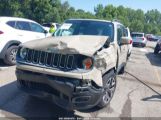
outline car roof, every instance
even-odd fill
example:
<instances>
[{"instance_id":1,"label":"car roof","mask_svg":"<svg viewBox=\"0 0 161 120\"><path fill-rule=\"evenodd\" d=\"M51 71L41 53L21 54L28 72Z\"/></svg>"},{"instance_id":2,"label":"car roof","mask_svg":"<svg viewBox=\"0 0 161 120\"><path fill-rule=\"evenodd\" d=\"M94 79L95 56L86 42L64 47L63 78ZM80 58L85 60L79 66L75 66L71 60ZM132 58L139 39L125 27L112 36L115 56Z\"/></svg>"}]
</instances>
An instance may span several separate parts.
<instances>
[{"instance_id":1,"label":"car roof","mask_svg":"<svg viewBox=\"0 0 161 120\"><path fill-rule=\"evenodd\" d=\"M28 19L24 18L12 17L8 17L4 16L6 17L0 17L0 21L6 22L7 21L13 21L11 20L18 21L23 21L29 22L33 22L37 23L35 21Z\"/></svg>"},{"instance_id":2,"label":"car roof","mask_svg":"<svg viewBox=\"0 0 161 120\"><path fill-rule=\"evenodd\" d=\"M67 19L70 20L81 20L94 21L106 22L110 22L114 24L119 24L124 25L117 21L112 21L99 19Z\"/></svg>"}]
</instances>

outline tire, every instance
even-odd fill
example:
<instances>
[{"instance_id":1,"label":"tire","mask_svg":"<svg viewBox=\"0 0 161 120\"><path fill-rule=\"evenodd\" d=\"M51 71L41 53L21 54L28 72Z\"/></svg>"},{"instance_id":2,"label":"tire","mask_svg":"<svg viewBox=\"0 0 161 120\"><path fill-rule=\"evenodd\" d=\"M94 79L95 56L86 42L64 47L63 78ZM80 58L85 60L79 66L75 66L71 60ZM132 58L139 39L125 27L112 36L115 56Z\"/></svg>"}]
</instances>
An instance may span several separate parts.
<instances>
[{"instance_id":1,"label":"tire","mask_svg":"<svg viewBox=\"0 0 161 120\"><path fill-rule=\"evenodd\" d=\"M128 62L130 55L131 57L131 52L127 54L127 60Z\"/></svg>"},{"instance_id":2,"label":"tire","mask_svg":"<svg viewBox=\"0 0 161 120\"><path fill-rule=\"evenodd\" d=\"M18 47L19 46L12 46L8 48L5 55L4 62L8 65L15 65L16 61L16 55Z\"/></svg>"},{"instance_id":3,"label":"tire","mask_svg":"<svg viewBox=\"0 0 161 120\"><path fill-rule=\"evenodd\" d=\"M119 74L124 74L125 70L125 65L124 65L119 72Z\"/></svg>"},{"instance_id":4,"label":"tire","mask_svg":"<svg viewBox=\"0 0 161 120\"><path fill-rule=\"evenodd\" d=\"M127 55L126 62L124 64L121 69L120 68L119 74L124 74L126 65L128 60L128 53Z\"/></svg>"},{"instance_id":5,"label":"tire","mask_svg":"<svg viewBox=\"0 0 161 120\"><path fill-rule=\"evenodd\" d=\"M142 44L141 47L144 47L142 48L146 47L146 44Z\"/></svg>"},{"instance_id":6,"label":"tire","mask_svg":"<svg viewBox=\"0 0 161 120\"><path fill-rule=\"evenodd\" d=\"M114 71L115 70L112 70L110 71L103 76L103 85L104 91L100 101L97 106L100 108L102 108L108 105L110 102L114 94L116 86L116 75Z\"/></svg>"},{"instance_id":7,"label":"tire","mask_svg":"<svg viewBox=\"0 0 161 120\"><path fill-rule=\"evenodd\" d=\"M160 48L158 44L157 44L154 50L154 54L158 54L160 50Z\"/></svg>"}]
</instances>

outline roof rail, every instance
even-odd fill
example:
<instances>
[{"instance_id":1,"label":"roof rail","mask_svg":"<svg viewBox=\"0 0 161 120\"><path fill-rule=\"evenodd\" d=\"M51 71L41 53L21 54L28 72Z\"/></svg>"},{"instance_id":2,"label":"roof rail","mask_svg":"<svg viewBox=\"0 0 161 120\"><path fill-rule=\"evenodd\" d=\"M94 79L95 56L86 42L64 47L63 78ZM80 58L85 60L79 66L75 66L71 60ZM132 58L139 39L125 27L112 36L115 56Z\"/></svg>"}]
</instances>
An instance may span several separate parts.
<instances>
[{"instance_id":1,"label":"roof rail","mask_svg":"<svg viewBox=\"0 0 161 120\"><path fill-rule=\"evenodd\" d=\"M112 22L117 22L121 23L121 21L117 19L113 19Z\"/></svg>"}]
</instances>

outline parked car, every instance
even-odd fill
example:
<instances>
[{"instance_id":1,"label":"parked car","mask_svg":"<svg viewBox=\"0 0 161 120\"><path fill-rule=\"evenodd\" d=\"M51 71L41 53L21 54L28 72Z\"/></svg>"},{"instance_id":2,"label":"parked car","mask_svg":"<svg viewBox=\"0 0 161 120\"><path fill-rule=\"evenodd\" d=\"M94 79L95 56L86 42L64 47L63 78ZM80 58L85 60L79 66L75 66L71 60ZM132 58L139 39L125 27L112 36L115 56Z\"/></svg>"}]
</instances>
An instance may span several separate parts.
<instances>
[{"instance_id":1,"label":"parked car","mask_svg":"<svg viewBox=\"0 0 161 120\"><path fill-rule=\"evenodd\" d=\"M132 32L131 35L133 42L134 47L136 45L138 45L144 47L146 46L147 40L144 33L136 32Z\"/></svg>"},{"instance_id":2,"label":"parked car","mask_svg":"<svg viewBox=\"0 0 161 120\"><path fill-rule=\"evenodd\" d=\"M151 41L151 39L153 36L153 34L146 34L145 36L147 40Z\"/></svg>"},{"instance_id":3,"label":"parked car","mask_svg":"<svg viewBox=\"0 0 161 120\"><path fill-rule=\"evenodd\" d=\"M41 25L34 21L22 18L10 17L0 17L0 59L3 59L4 62L9 65L14 65L15 63L15 58L18 46L20 44L31 40L43 38L47 37L49 35L47 32Z\"/></svg>"},{"instance_id":4,"label":"parked car","mask_svg":"<svg viewBox=\"0 0 161 120\"><path fill-rule=\"evenodd\" d=\"M30 41L19 46L17 57L16 72L18 87L24 91L32 95L45 98L52 100L58 105L64 108L69 109L86 109L91 108L95 106L104 107L109 104L114 94L116 86L116 74L119 72L123 73L126 64L128 51L128 46L130 39L124 36L125 28L121 23L102 20L88 19L70 19L65 21L65 22L54 34L55 37L51 37L39 40Z\"/></svg>"},{"instance_id":5,"label":"parked car","mask_svg":"<svg viewBox=\"0 0 161 120\"><path fill-rule=\"evenodd\" d=\"M154 50L154 54L158 54L161 49L161 40L160 38L157 42L157 43Z\"/></svg>"},{"instance_id":6,"label":"parked car","mask_svg":"<svg viewBox=\"0 0 161 120\"><path fill-rule=\"evenodd\" d=\"M147 39L147 40L152 41L158 41L158 37L154 35L150 35L152 36L148 36Z\"/></svg>"},{"instance_id":7,"label":"parked car","mask_svg":"<svg viewBox=\"0 0 161 120\"><path fill-rule=\"evenodd\" d=\"M133 43L132 38L130 33L130 29L128 27L124 30L126 30L126 35L130 40L130 44L128 46L128 58L131 54L132 47L133 45L132 46Z\"/></svg>"}]
</instances>

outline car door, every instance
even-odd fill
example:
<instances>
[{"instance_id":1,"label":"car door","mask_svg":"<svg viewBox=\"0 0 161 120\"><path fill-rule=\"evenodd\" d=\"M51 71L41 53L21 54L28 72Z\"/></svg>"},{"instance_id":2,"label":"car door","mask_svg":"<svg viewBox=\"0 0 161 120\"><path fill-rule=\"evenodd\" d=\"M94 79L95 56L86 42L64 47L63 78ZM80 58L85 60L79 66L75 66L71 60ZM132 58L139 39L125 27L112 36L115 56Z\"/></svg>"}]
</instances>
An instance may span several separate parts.
<instances>
[{"instance_id":1,"label":"car door","mask_svg":"<svg viewBox=\"0 0 161 120\"><path fill-rule=\"evenodd\" d=\"M16 21L16 23L15 27L17 30L15 34L17 35L17 39L21 41L22 43L25 42L36 39L35 36L31 30L31 28L29 22L25 21Z\"/></svg>"},{"instance_id":2,"label":"car door","mask_svg":"<svg viewBox=\"0 0 161 120\"><path fill-rule=\"evenodd\" d=\"M120 67L126 63L127 58L127 54L128 48L127 44L122 44L121 41L122 43L122 39L121 38L126 36L126 32L124 26L120 25L118 25L117 28L117 39L118 45L119 49L118 47L119 51L118 49L119 55L119 67Z\"/></svg>"},{"instance_id":3,"label":"car door","mask_svg":"<svg viewBox=\"0 0 161 120\"><path fill-rule=\"evenodd\" d=\"M44 38L49 36L48 35L47 30L45 34L45 29L43 27L36 23L30 22L31 31L34 32L35 38L38 39Z\"/></svg>"}]
</instances>

